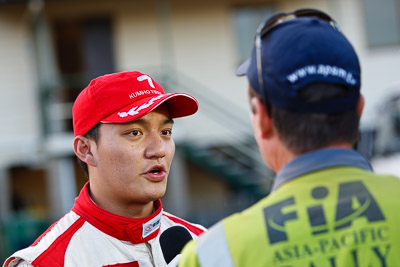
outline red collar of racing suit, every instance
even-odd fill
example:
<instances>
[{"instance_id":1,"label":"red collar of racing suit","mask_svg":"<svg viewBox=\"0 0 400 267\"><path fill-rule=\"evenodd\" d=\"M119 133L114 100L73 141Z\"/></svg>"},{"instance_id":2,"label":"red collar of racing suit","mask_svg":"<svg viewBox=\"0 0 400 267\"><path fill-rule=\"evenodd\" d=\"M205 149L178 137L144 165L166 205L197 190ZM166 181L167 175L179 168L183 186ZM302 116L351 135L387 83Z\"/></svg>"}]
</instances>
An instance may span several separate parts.
<instances>
[{"instance_id":1,"label":"red collar of racing suit","mask_svg":"<svg viewBox=\"0 0 400 267\"><path fill-rule=\"evenodd\" d=\"M120 216L109 212L97 206L90 198L88 193L89 181L82 189L78 197L76 198L75 203L72 209L76 213L91 224L103 232L120 240L127 241L136 244L146 242L156 237L160 229L162 210L162 204L160 199L154 202L155 212L144 218L139 218L139 219Z\"/></svg>"}]
</instances>

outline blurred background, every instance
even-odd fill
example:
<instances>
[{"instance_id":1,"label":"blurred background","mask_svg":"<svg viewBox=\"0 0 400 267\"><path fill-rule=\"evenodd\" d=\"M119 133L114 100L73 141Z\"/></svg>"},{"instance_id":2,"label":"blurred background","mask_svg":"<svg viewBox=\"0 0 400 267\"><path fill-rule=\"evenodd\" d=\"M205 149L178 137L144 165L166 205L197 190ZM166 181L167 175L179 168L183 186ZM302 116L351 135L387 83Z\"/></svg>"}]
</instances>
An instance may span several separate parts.
<instances>
[{"instance_id":1,"label":"blurred background","mask_svg":"<svg viewBox=\"0 0 400 267\"><path fill-rule=\"evenodd\" d=\"M357 149L371 160L376 172L400 175L400 0L250 0L145 0L0 0L0 169L0 263L15 250L30 245L39 234L72 207L74 199L87 180L77 164L72 149L73 139L71 115L72 104L77 95L93 78L106 73L130 70L138 70L150 75L169 92L182 91L193 95L199 100L200 110L196 115L176 120L174 131L177 150L169 180L167 193L163 200L165 210L191 221L209 226L223 217L247 207L269 193L274 174L264 166L253 138L246 95L247 79L234 76L235 68L250 55L256 27L272 13L309 7L323 10L335 18L358 52L362 67L362 91L366 98L366 105L361 124L361 139Z\"/></svg>"}]
</instances>

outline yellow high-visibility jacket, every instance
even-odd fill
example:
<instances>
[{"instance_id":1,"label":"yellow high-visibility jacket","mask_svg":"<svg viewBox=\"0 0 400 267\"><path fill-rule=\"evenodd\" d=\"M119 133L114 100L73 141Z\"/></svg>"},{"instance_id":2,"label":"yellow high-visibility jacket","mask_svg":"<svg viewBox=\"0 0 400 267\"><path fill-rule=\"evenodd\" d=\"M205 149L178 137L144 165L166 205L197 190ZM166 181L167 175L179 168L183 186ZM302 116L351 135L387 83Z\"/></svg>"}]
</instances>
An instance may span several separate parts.
<instances>
[{"instance_id":1,"label":"yellow high-visibility jacket","mask_svg":"<svg viewBox=\"0 0 400 267\"><path fill-rule=\"evenodd\" d=\"M238 266L255 267L259 266L276 267L391 267L400 266L400 179L392 176L377 175L372 172L368 161L354 151L343 149L325 149L300 156L285 166L278 174L271 194L243 212L232 215L218 223L196 241L191 241L184 249L179 263L179 267L211 267L216 266L223 267Z\"/></svg>"}]
</instances>

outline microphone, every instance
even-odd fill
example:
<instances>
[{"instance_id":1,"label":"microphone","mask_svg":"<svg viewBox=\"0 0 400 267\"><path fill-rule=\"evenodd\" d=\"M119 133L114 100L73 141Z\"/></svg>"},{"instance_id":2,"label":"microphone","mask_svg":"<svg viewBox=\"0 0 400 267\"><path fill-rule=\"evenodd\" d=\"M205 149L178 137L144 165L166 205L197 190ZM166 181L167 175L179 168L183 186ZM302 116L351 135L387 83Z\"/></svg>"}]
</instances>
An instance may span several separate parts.
<instances>
[{"instance_id":1,"label":"microphone","mask_svg":"<svg viewBox=\"0 0 400 267\"><path fill-rule=\"evenodd\" d=\"M161 234L160 239L160 243L164 258L167 264L171 264L170 263L175 259L176 263L176 266L178 261L180 257L176 260L175 258L180 255L180 253L184 246L193 238L187 229L181 226L174 226L167 229Z\"/></svg>"}]
</instances>

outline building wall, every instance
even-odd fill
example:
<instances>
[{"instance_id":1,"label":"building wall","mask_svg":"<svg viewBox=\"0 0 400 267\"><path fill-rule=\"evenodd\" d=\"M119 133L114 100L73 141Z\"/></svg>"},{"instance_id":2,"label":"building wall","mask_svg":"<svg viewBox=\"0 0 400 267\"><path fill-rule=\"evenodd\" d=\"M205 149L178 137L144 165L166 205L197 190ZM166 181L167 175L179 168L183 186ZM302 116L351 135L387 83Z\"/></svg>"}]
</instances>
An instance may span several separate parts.
<instances>
[{"instance_id":1,"label":"building wall","mask_svg":"<svg viewBox=\"0 0 400 267\"><path fill-rule=\"evenodd\" d=\"M365 107L361 122L362 127L370 128L376 126L376 120L379 120L380 115L378 109L383 103L392 93L400 91L400 78L398 74L397 66L400 61L400 45L381 47L370 47L367 42L366 18L364 12L363 0L352 0L354 1L339 0L337 5L339 17L339 21L342 26L344 32L354 46L359 56L362 70L362 92L366 99ZM382 31L386 31L383 27Z\"/></svg>"},{"instance_id":2,"label":"building wall","mask_svg":"<svg viewBox=\"0 0 400 267\"><path fill-rule=\"evenodd\" d=\"M0 85L0 123L1 127L0 136L0 167L3 162L8 162L30 156L28 154L37 149L37 143L40 137L40 118L38 97L37 90L37 81L35 77L35 70L33 62L34 58L34 49L29 29L29 18L25 9L16 8L0 9Z\"/></svg>"},{"instance_id":3,"label":"building wall","mask_svg":"<svg viewBox=\"0 0 400 267\"><path fill-rule=\"evenodd\" d=\"M183 75L200 83L209 89L208 94L224 103L236 105L234 111L239 114L248 112L247 103L242 100L246 98L246 79L234 77L234 71L239 62L233 24L233 10L246 4L246 1L190 1L172 0L169 5L159 1L131 1L119 0L112 3L105 1L64 2L64 1L51 2L45 5L46 14L50 22L63 17L102 16L111 16L113 23L116 70L141 69L150 73L159 71L160 66L166 65L175 67L177 73L170 73L171 76ZM0 10L0 29L2 37L0 43L0 54L2 59L0 80L2 84L1 90L0 107L2 114L8 114L0 119L4 129L0 134L0 143L4 151L19 151L34 150L36 142L41 134L40 110L38 98L38 82L36 76L34 42L32 38L29 9L23 5L11 5ZM369 48L366 42L365 23L362 0L344 1L346 0L324 1L308 0L310 1L265 1L274 5L277 10L287 11L306 6L326 10L337 19L343 31L355 47L360 57L363 72L362 89L367 99L362 124L371 125L376 115L375 109L388 93L398 88L400 83L397 74L397 65L400 59L400 46L381 48ZM202 127L210 122L203 118L208 116L204 115L196 119ZM183 91L194 86L189 83L175 89ZM160 16L165 10L170 12Z\"/></svg>"},{"instance_id":4,"label":"building wall","mask_svg":"<svg viewBox=\"0 0 400 267\"><path fill-rule=\"evenodd\" d=\"M248 120L248 108L246 91L247 79L235 77L234 72L240 61L233 20L235 10L250 5L246 0L197 0L193 1L175 0L134 1L130 0L96 1L85 1L46 1L43 11L50 30L50 46L52 40L51 27L54 22L61 19L68 19L106 16L111 18L116 71L138 69L155 76L156 80L171 79L175 80L167 90L188 92L199 98L200 108L199 113L191 117L177 120L176 127L177 137L195 141L222 142L236 140L239 131L244 129L251 134L251 129ZM38 64L35 57L36 52L32 29L33 10L26 3L0 6L0 115L0 167L5 168L16 165L45 162L49 158L72 155L72 136L59 135L49 136L42 140L42 126L39 97ZM397 72L400 59L400 46L371 49L367 44L362 0L301 0L269 1L253 0L252 5L259 7L265 4L269 4L279 11L290 11L297 8L308 7L318 8L326 11L337 19L344 33L350 40L359 54L363 72L362 83L362 90L367 99L362 125L373 125L376 115L376 107L400 82ZM235 114L244 121L237 124L229 122L219 115L224 112L228 114ZM214 192L228 192L224 185L209 184L210 188L218 188ZM194 178L193 185L188 184L190 193L199 179ZM57 75L57 69L47 65ZM167 70L167 77L160 76ZM211 109L213 105L222 109ZM52 51L48 50L50 61ZM212 105L208 104L210 100L214 101Z\"/></svg>"},{"instance_id":5,"label":"building wall","mask_svg":"<svg viewBox=\"0 0 400 267\"><path fill-rule=\"evenodd\" d=\"M163 27L170 32L170 39L160 40L164 36L155 30L158 22L151 19L155 17L141 14L146 17L140 25L145 27L138 31L137 21L131 16L127 15L131 11L125 10L126 17L131 18L123 21L119 19L118 27L125 29L120 31L117 37L119 65L123 70L138 66L151 67L150 62L168 64L176 67L177 71L200 82L212 91L212 97L223 99L237 106L236 113L247 113L247 104L242 100L246 98L246 79L234 77L234 71L239 62L235 33L233 26L233 13L235 8L247 5L245 1L184 1L176 0L171 2L169 6L171 25ZM277 10L290 11L299 8L310 7L325 10L337 20L342 30L354 46L359 56L363 72L362 81L362 91L367 100L362 120L362 127L372 127L376 118L376 109L390 92L399 90L400 82L396 74L396 67L400 59L400 46L377 48L368 47L367 41L364 9L362 0L347 1L343 0L306 0L304 1L254 1L255 5L268 3L274 6ZM139 51L132 51L133 40L144 28L147 32L153 30L154 35L148 39L144 38L141 45L147 48ZM205 124L210 123L200 117L195 119ZM167 48L161 48L160 44L167 45ZM154 49L157 43L158 49Z\"/></svg>"}]
</instances>

